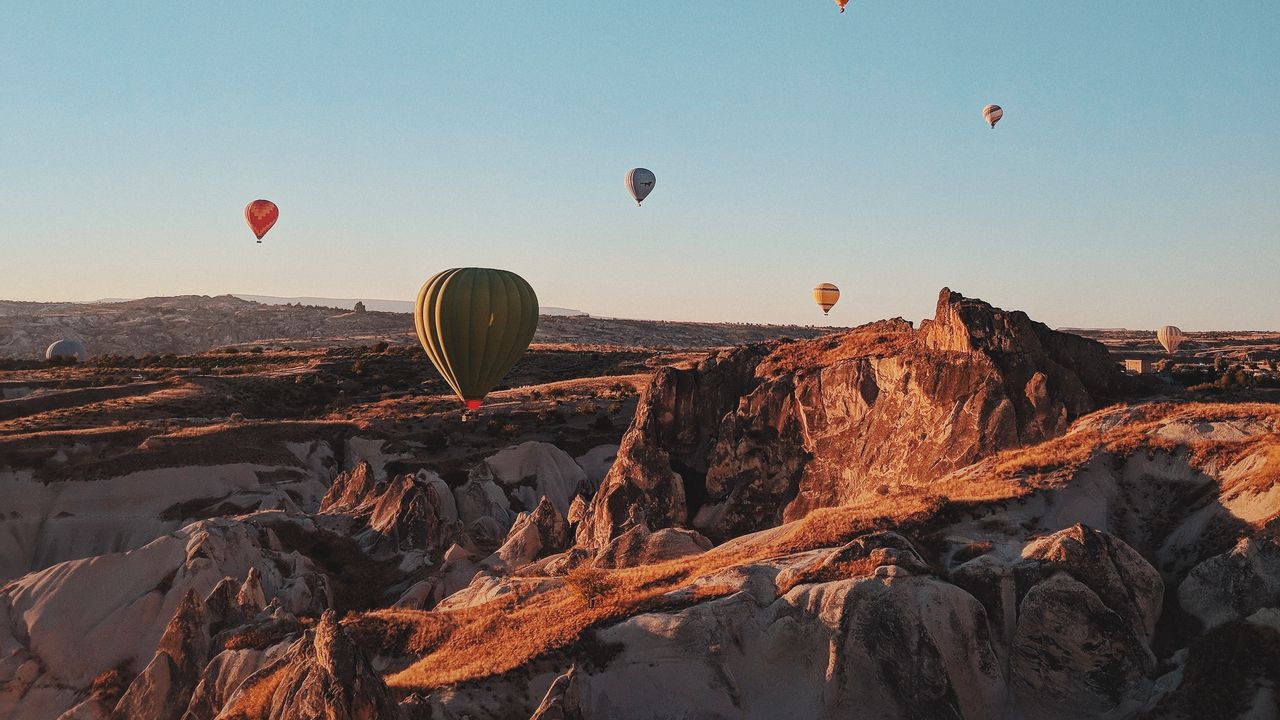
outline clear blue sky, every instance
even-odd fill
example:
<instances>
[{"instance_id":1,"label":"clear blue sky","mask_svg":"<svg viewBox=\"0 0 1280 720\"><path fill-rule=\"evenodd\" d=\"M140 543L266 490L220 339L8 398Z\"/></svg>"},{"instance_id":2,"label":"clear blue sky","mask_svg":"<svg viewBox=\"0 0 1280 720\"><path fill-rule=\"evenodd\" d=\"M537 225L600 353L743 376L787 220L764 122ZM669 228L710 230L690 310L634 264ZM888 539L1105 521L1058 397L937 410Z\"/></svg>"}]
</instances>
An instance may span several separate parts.
<instances>
[{"instance_id":1,"label":"clear blue sky","mask_svg":"<svg viewBox=\"0 0 1280 720\"><path fill-rule=\"evenodd\" d=\"M944 284L1056 325L1280 329L1280 1L853 1L843 16L829 0L565 2L247 3L4 3L0 18L0 298L47 300L222 292L410 299L429 274L458 265L504 266L528 278L544 303L627 317L766 322L823 322L807 294L816 281L835 281L845 293L829 321L848 325L888 316L926 317ZM240 212L257 196L278 202L282 219L261 246L254 244ZM658 187L638 209L623 190L623 172L637 164L656 171ZM1007 117L993 132L979 113L988 101L1004 105Z\"/></svg>"}]
</instances>

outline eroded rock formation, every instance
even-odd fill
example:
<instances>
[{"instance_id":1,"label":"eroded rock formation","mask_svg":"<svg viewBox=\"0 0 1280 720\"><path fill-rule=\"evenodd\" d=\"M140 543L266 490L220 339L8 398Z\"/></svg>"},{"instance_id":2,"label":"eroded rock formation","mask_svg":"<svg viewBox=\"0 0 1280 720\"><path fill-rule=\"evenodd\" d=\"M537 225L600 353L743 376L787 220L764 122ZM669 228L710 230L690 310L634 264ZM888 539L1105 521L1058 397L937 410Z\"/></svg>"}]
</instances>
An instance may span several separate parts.
<instances>
[{"instance_id":1,"label":"eroded rock formation","mask_svg":"<svg viewBox=\"0 0 1280 720\"><path fill-rule=\"evenodd\" d=\"M689 525L717 541L798 518L814 510L891 493L897 487L919 485L995 453L1061 435L1072 421L1121 391L1122 376L1101 343L1054 331L1018 312L1008 312L943 289L934 318L915 330L904 320L883 321L818 340L741 348L709 357L695 367L660 371L647 390L613 465L578 532L578 543L598 549L642 519L651 528Z\"/></svg>"}]
</instances>

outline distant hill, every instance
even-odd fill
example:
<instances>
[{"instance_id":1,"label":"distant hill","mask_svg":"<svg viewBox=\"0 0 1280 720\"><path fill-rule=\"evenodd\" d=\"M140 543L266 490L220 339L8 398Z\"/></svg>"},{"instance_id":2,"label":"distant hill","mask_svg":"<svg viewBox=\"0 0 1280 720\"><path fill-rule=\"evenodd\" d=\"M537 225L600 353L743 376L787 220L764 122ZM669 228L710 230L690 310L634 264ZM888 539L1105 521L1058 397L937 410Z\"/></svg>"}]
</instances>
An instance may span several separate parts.
<instances>
[{"instance_id":1,"label":"distant hill","mask_svg":"<svg viewBox=\"0 0 1280 720\"><path fill-rule=\"evenodd\" d=\"M357 301L321 298L267 298L273 302L258 302L259 296L197 296L191 295L93 303L47 303L0 301L0 357L38 358L53 341L71 337L83 342L91 355L115 354L136 356L151 353L191 353L229 346L277 346L306 347L367 344L381 340L416 345L409 303L403 303L404 311L381 310L396 301L364 300L367 312L359 313L349 310ZM557 308L543 308L563 314L542 316L534 342L548 344L603 345L618 347L691 349L728 346L788 337L808 338L836 331L829 327L676 322L597 318Z\"/></svg>"},{"instance_id":2,"label":"distant hill","mask_svg":"<svg viewBox=\"0 0 1280 720\"><path fill-rule=\"evenodd\" d=\"M235 294L232 296L245 300L270 305L291 305L295 304L337 308L350 310L354 308L357 299L349 299L314 297L286 297L240 294ZM410 301L378 299L361 299L367 310L374 311L405 313L414 313L414 303ZM580 310L548 306L541 306L540 315L555 316L586 316L586 312Z\"/></svg>"}]
</instances>

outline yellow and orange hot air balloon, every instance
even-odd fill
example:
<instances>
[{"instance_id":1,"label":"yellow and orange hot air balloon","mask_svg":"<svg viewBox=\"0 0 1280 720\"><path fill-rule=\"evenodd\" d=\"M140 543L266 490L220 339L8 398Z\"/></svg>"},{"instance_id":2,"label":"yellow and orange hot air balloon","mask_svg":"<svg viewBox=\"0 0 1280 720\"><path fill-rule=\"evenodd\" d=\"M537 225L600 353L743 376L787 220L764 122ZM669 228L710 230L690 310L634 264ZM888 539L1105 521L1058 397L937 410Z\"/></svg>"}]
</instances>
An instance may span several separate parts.
<instances>
[{"instance_id":1,"label":"yellow and orange hot air balloon","mask_svg":"<svg viewBox=\"0 0 1280 720\"><path fill-rule=\"evenodd\" d=\"M820 306L824 313L824 315L828 315L830 309L838 302L840 296L840 292L837 286L831 283L821 283L813 288L812 294L815 302Z\"/></svg>"},{"instance_id":2,"label":"yellow and orange hot air balloon","mask_svg":"<svg viewBox=\"0 0 1280 720\"><path fill-rule=\"evenodd\" d=\"M244 215L247 223L257 238L257 242L261 243L263 237L277 222L279 215L278 207L272 202L264 199L259 199L251 202L245 207Z\"/></svg>"},{"instance_id":3,"label":"yellow and orange hot air balloon","mask_svg":"<svg viewBox=\"0 0 1280 720\"><path fill-rule=\"evenodd\" d=\"M849 0L835 0L835 1L839 8L841 13L844 13Z\"/></svg>"}]
</instances>

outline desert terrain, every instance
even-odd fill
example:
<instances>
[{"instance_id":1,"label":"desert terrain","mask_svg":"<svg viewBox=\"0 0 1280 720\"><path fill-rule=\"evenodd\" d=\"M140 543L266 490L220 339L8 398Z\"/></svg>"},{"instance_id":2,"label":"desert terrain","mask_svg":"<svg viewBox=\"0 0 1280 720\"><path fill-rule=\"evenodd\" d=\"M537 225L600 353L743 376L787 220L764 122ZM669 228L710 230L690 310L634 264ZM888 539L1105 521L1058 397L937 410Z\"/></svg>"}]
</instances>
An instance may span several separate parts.
<instances>
[{"instance_id":1,"label":"desert terrain","mask_svg":"<svg viewBox=\"0 0 1280 720\"><path fill-rule=\"evenodd\" d=\"M887 319L852 329L650 322L567 316L541 317L534 345L478 413L465 414L412 336L412 319L400 313L255 303L227 296L162 298L116 303L0 303L0 718L308 719L313 718L842 718L1077 718L1270 718L1280 711L1280 333L1193 333L1175 356L1162 352L1150 331L1054 330L1024 315L943 289L932 319ZM44 362L43 347L66 336L83 341L93 357L83 362ZM1125 373L1127 358L1152 360L1152 373Z\"/></svg>"}]
</instances>

